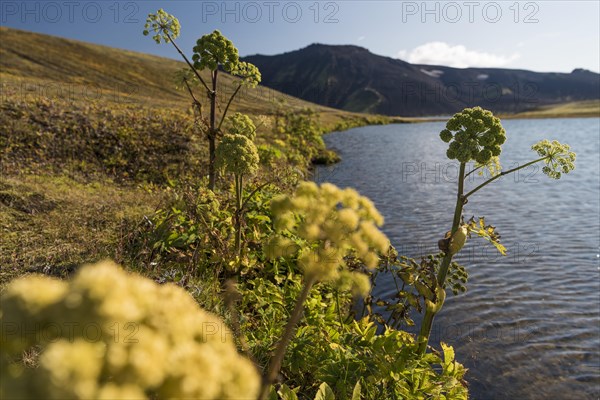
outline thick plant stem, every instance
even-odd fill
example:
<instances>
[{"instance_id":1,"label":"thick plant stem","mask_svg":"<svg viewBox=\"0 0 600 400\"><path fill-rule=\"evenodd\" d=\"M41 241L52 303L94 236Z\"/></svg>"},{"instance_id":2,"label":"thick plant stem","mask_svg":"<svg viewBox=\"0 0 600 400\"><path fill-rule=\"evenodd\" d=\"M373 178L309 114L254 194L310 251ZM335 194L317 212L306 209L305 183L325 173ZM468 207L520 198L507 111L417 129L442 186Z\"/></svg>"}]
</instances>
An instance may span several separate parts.
<instances>
[{"instance_id":1,"label":"thick plant stem","mask_svg":"<svg viewBox=\"0 0 600 400\"><path fill-rule=\"evenodd\" d=\"M212 136L211 132L209 139L209 182L208 189L214 192L216 179L215 172L215 162L216 142L216 138Z\"/></svg>"},{"instance_id":2,"label":"thick plant stem","mask_svg":"<svg viewBox=\"0 0 600 400\"><path fill-rule=\"evenodd\" d=\"M170 42L175 48L205 88L210 99L210 122L208 135L209 143L209 183L208 188L214 192L216 181L215 155L216 147L216 138L218 129L216 127L216 115L217 83L218 69L211 72L212 82L212 91L203 79L198 71L175 42L171 36L167 33L167 36ZM200 104L195 97L188 85L188 89L194 100L195 104ZM237 93L237 89L230 101L230 102ZM221 125L219 124L219 129Z\"/></svg>"},{"instance_id":3,"label":"thick plant stem","mask_svg":"<svg viewBox=\"0 0 600 400\"><path fill-rule=\"evenodd\" d=\"M212 71L212 91L208 86L198 71L175 42L169 33L166 33L170 43L172 44L202 84L207 89L207 94L210 99L210 122L208 135L209 143L209 183L208 188L213 192L215 188L216 178L215 160L216 142L217 131L215 119L217 91L217 74L218 70ZM189 85L185 82L189 92L193 99L195 104L199 106L199 103L193 94Z\"/></svg>"},{"instance_id":4,"label":"thick plant stem","mask_svg":"<svg viewBox=\"0 0 600 400\"><path fill-rule=\"evenodd\" d=\"M299 296L296 301L294 309L288 321L283 335L278 344L274 355L269 364L266 375L263 380L261 391L258 400L265 400L269 393L270 386L275 382L283 361L286 350L292 338L295 328L303 313L305 302L311 289L315 282L315 278L309 278L305 283Z\"/></svg>"},{"instance_id":5,"label":"thick plant stem","mask_svg":"<svg viewBox=\"0 0 600 400\"><path fill-rule=\"evenodd\" d=\"M421 326L418 338L418 354L422 355L425 354L427 347L435 314L427 308L421 325Z\"/></svg>"},{"instance_id":6,"label":"thick plant stem","mask_svg":"<svg viewBox=\"0 0 600 400\"><path fill-rule=\"evenodd\" d=\"M457 231L459 226L463 208L465 202L465 198L463 194L464 189L465 167L465 163L461 163L459 173L457 198L451 232L451 236ZM418 354L424 355L426 351L433 322L436 313L427 309L423 319L418 339ZM447 272L453 256L449 251L447 251L442 261L437 278L438 285L443 287L446 278Z\"/></svg>"},{"instance_id":7,"label":"thick plant stem","mask_svg":"<svg viewBox=\"0 0 600 400\"><path fill-rule=\"evenodd\" d=\"M236 175L234 179L235 180L236 202L235 227L236 232L235 240L235 244L236 254L241 258L241 234L242 236L241 227L242 200L243 186L242 175Z\"/></svg>"},{"instance_id":8,"label":"thick plant stem","mask_svg":"<svg viewBox=\"0 0 600 400\"><path fill-rule=\"evenodd\" d=\"M209 95L210 99L210 104L209 137L209 189L213 192L215 188L216 178L215 159L216 143L217 130L215 126L216 120L216 114L217 82L218 70L212 71L212 91Z\"/></svg>"}]
</instances>

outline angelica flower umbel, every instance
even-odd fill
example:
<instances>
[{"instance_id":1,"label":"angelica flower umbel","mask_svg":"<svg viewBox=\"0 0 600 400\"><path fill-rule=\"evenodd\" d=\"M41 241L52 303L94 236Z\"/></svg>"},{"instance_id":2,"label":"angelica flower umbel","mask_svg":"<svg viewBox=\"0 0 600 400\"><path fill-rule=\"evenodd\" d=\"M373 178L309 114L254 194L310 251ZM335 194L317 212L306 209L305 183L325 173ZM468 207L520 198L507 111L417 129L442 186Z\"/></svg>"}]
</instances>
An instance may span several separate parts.
<instances>
[{"instance_id":1,"label":"angelica flower umbel","mask_svg":"<svg viewBox=\"0 0 600 400\"><path fill-rule=\"evenodd\" d=\"M242 113L237 112L231 116L227 117L227 134L233 135L237 134L245 136L252 141L255 139L256 133L256 127L254 123L251 118L247 115Z\"/></svg>"},{"instance_id":2,"label":"angelica flower umbel","mask_svg":"<svg viewBox=\"0 0 600 400\"><path fill-rule=\"evenodd\" d=\"M181 27L178 19L172 15L167 13L163 9L159 9L156 14L149 14L145 24L143 34L146 36L151 33L155 34L152 37L154 41L158 44L162 42L168 43L179 36Z\"/></svg>"},{"instance_id":3,"label":"angelica flower umbel","mask_svg":"<svg viewBox=\"0 0 600 400\"><path fill-rule=\"evenodd\" d=\"M284 195L272 200L272 210L275 221L275 228L278 233L272 240L276 243L286 243L286 250L293 249L286 241L282 241L279 235L290 234L297 236L303 240L305 245L300 247L298 253L298 262L308 280L333 281L347 280L348 275L342 273L346 265L345 257L353 253L364 262L367 267L373 268L377 265L379 258L376 252L385 252L389 247L389 239L377 228L383 224L383 218L369 199L360 195L353 188L341 189L327 182L319 186L312 182L301 182L294 195ZM288 251L274 252L269 248L274 253L278 255L290 253ZM362 288L360 292L365 293L363 280L359 282Z\"/></svg>"},{"instance_id":4,"label":"angelica flower umbel","mask_svg":"<svg viewBox=\"0 0 600 400\"><path fill-rule=\"evenodd\" d=\"M255 88L261 81L262 77L260 72L258 68L254 65L250 63L239 61L230 73L240 79L240 84L247 87L251 88Z\"/></svg>"},{"instance_id":5,"label":"angelica flower umbel","mask_svg":"<svg viewBox=\"0 0 600 400\"><path fill-rule=\"evenodd\" d=\"M501 146L506 140L506 133L501 124L500 119L494 116L491 111L485 110L480 107L467 108L456 114L448 120L445 129L440 132L440 138L445 142L450 144L447 153L448 158L452 159L456 159L460 162L465 163L473 160L480 164L487 164L492 158L500 155L501 151Z\"/></svg>"},{"instance_id":6,"label":"angelica flower umbel","mask_svg":"<svg viewBox=\"0 0 600 400\"><path fill-rule=\"evenodd\" d=\"M160 285L140 276L127 273L111 262L82 267L72 281L66 282L38 276L28 276L12 282L2 294L0 305L1 348L0 359L0 398L88 399L93 398L140 398L256 399L260 384L260 378L253 364L238 354L230 331L219 318L202 310L185 290L172 284ZM14 362L22 352L33 347L41 349L36 369Z\"/></svg>"},{"instance_id":7,"label":"angelica flower umbel","mask_svg":"<svg viewBox=\"0 0 600 400\"><path fill-rule=\"evenodd\" d=\"M232 173L239 176L251 175L258 169L259 161L258 150L252 141L246 136L239 134L229 134L224 136L216 151L216 160L217 166L222 167L228 172Z\"/></svg>"},{"instance_id":8,"label":"angelica flower umbel","mask_svg":"<svg viewBox=\"0 0 600 400\"><path fill-rule=\"evenodd\" d=\"M545 139L533 145L532 150L536 151L541 157L546 157L544 161L546 165L542 168L542 172L554 179L560 179L562 174L571 172L575 167L576 154L570 150L570 146L566 144L562 144L555 140L551 141Z\"/></svg>"},{"instance_id":9,"label":"angelica flower umbel","mask_svg":"<svg viewBox=\"0 0 600 400\"><path fill-rule=\"evenodd\" d=\"M214 71L220 66L227 72L235 71L239 61L239 57L238 50L229 39L224 36L219 30L214 30L212 33L204 35L198 40L193 48L193 54L192 59L194 62L194 68L200 71L206 69Z\"/></svg>"}]
</instances>

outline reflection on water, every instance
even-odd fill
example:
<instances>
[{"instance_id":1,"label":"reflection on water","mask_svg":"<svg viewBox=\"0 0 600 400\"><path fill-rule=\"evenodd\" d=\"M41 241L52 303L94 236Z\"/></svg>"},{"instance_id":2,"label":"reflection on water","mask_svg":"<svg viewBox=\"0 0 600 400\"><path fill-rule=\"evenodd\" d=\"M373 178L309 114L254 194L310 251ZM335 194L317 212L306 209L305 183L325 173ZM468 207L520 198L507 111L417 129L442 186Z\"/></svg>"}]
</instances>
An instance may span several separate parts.
<instances>
[{"instance_id":1,"label":"reflection on water","mask_svg":"<svg viewBox=\"0 0 600 400\"><path fill-rule=\"evenodd\" d=\"M501 178L473 196L465 207L464 216L485 216L487 222L496 226L508 251L506 258L498 255L493 247L478 238L469 241L457 259L470 273L467 293L456 297L449 295L443 310L435 320L431 343L447 342L455 346L457 358L470 369L467 376L473 399L598 399L600 395L600 143L600 119L581 119L508 120L503 123L508 137L501 158L505 170L533 159L532 144L545 138L568 142L577 154L576 170L557 182L546 177L537 165L522 170L517 174ZM386 219L384 230L401 254L416 257L437 251L437 241L450 228L455 202L457 166L445 158L446 145L437 137L443 122L365 127L326 136L328 146L339 151L343 161L335 166L319 168L316 172L317 181L328 181L342 187L351 186L372 199ZM393 283L384 279L376 287L379 295L393 292ZM468 186L473 187L486 178L473 174Z\"/></svg>"}]
</instances>

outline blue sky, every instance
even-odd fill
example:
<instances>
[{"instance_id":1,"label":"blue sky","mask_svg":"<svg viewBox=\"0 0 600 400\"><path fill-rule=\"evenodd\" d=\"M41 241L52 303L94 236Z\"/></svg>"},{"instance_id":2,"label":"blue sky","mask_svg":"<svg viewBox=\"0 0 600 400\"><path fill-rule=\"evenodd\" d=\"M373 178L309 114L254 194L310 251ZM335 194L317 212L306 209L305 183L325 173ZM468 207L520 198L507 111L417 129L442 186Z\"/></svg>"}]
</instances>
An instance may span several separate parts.
<instances>
[{"instance_id":1,"label":"blue sky","mask_svg":"<svg viewBox=\"0 0 600 400\"><path fill-rule=\"evenodd\" d=\"M596 0L584 1L473 1L439 2L405 1L117 1L4 1L0 2L0 21L1 25L175 58L178 54L169 46L156 44L148 37L143 37L141 33L147 14L161 8L181 19L182 33L177 43L190 53L195 40L203 34L218 28L233 41L242 54L274 54L299 49L312 43L353 44L367 48L375 54L400 58L415 63L448 65L458 67L478 66L516 68L548 72L569 72L575 68L584 68L600 72L600 2Z\"/></svg>"}]
</instances>

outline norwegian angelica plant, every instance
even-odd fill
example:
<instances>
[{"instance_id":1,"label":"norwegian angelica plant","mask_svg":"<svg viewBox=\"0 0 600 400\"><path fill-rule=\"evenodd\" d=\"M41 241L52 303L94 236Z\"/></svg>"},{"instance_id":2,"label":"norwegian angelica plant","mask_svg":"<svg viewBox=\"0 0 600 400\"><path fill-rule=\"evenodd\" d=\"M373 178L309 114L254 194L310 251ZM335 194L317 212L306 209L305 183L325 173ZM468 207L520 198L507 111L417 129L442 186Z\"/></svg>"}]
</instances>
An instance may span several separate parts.
<instances>
[{"instance_id":1,"label":"norwegian angelica plant","mask_svg":"<svg viewBox=\"0 0 600 400\"><path fill-rule=\"evenodd\" d=\"M236 208L234 217L235 235L235 248L237 256L241 258L242 216L245 203L243 196L243 186L244 178L253 174L257 171L259 164L259 158L257 149L251 139L244 135L239 133L226 134L221 141L216 152L216 158L217 166L223 169L234 176L236 203ZM238 124L233 125L239 128Z\"/></svg>"},{"instance_id":2,"label":"norwegian angelica plant","mask_svg":"<svg viewBox=\"0 0 600 400\"><path fill-rule=\"evenodd\" d=\"M110 261L81 267L72 281L66 282L42 276L31 275L13 281L0 296L0 345L2 349L0 356L0 398L86 399L154 399L159 398L254 399L259 390L260 378L252 362L238 354L231 332L220 318L201 309L190 294L174 284L159 285L149 279L126 272ZM42 349L35 369L13 362L21 352L31 348Z\"/></svg>"},{"instance_id":3,"label":"norwegian angelica plant","mask_svg":"<svg viewBox=\"0 0 600 400\"><path fill-rule=\"evenodd\" d=\"M331 184L325 183L320 186L312 182L301 182L293 195L283 195L272 200L271 206L276 234L273 235L265 249L270 258L282 257L295 259L304 276L303 287L273 356L269 363L263 382L260 399L265 399L280 369L288 345L292 337L294 330L302 315L304 304L312 287L318 282L329 282L339 287L351 287L356 294L366 295L370 288L369 279L365 274L348 270L346 263L346 256L352 254L362 260L367 268L372 269L377 266L379 259L378 253L387 251L390 240L378 229L383 223L383 218L369 199L358 194L355 190L348 188L342 190ZM290 240L290 236L297 238L297 241Z\"/></svg>"},{"instance_id":4,"label":"norwegian angelica plant","mask_svg":"<svg viewBox=\"0 0 600 400\"><path fill-rule=\"evenodd\" d=\"M502 145L506 140L506 132L499 119L490 112L479 107L465 109L447 120L446 128L440 132L440 139L449 144L446 154L448 158L459 162L457 197L451 230L437 243L442 252L430 269L435 279L420 282L416 287L425 301L425 313L418 338L420 354L424 354L426 351L434 317L444 305L447 278L453 257L460 252L468 237L475 234L491 242L504 256L505 248L499 243L499 237L494 227L485 223L485 219L481 218L476 222L474 218L464 223L463 208L474 194L501 177L540 162L545 164L542 170L549 178L557 179L574 169L575 155L568 145L553 141L544 140L533 145L532 149L540 157L506 171L501 171L499 160ZM472 173L485 168L489 170L492 177L469 191L465 187L465 178ZM461 289L461 284L455 281L466 277L466 269L455 264L453 276L456 286L452 290ZM466 165L470 162L475 162L475 168L466 174Z\"/></svg>"},{"instance_id":5,"label":"norwegian angelica plant","mask_svg":"<svg viewBox=\"0 0 600 400\"><path fill-rule=\"evenodd\" d=\"M220 31L216 30L199 38L193 48L193 53L191 61L174 41L180 34L180 24L177 18L161 9L154 14L148 16L143 34L147 36L151 34L155 42L159 44L163 42L172 44L187 64L189 71L182 74L183 83L189 93L198 116L197 120L200 128L204 132L209 144L209 189L214 191L216 180L216 171L215 162L218 140L221 136L221 129L233 100L244 86L252 88L256 87L261 81L261 75L257 67L250 63L240 61L238 51L232 42L223 35ZM236 88L230 96L220 117L217 116L219 96L217 88L219 74L221 70L238 78ZM194 83L199 83L205 92L210 104L209 117L205 118L202 113L202 103L195 94L193 89ZM199 73L204 70L208 70L210 78L208 83Z\"/></svg>"}]
</instances>

